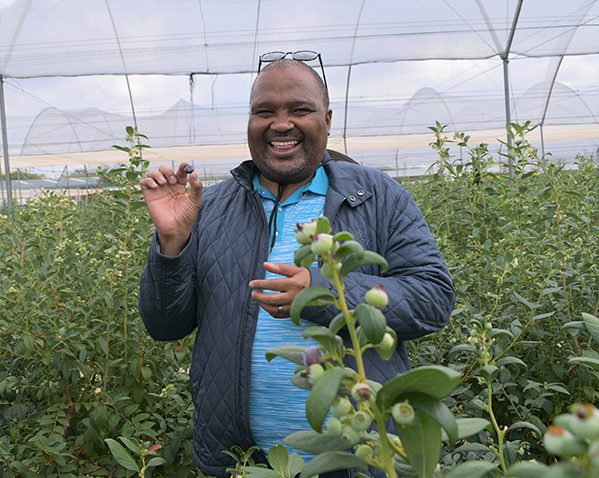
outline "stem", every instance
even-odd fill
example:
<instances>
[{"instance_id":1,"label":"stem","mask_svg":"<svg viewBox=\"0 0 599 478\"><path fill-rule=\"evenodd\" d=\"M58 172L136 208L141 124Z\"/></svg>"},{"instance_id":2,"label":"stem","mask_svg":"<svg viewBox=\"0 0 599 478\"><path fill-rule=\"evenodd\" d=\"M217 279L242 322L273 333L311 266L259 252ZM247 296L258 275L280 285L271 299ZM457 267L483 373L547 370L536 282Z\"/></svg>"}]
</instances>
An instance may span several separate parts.
<instances>
[{"instance_id":1,"label":"stem","mask_svg":"<svg viewBox=\"0 0 599 478\"><path fill-rule=\"evenodd\" d=\"M344 284L343 280L340 276L338 271L335 271L333 279L333 283L338 292L338 299L340 308L344 316L349 334L352 342L359 375L362 382L366 383L366 375L362 356L362 352L356 330L355 325L355 321L350 312L344 294Z\"/></svg>"},{"instance_id":2,"label":"stem","mask_svg":"<svg viewBox=\"0 0 599 478\"><path fill-rule=\"evenodd\" d=\"M389 441L386 430L385 421L382 415L375 406L374 411L374 419L379 433L384 470L388 478L397 478L397 474L395 470L393 462L394 452L394 448Z\"/></svg>"},{"instance_id":3,"label":"stem","mask_svg":"<svg viewBox=\"0 0 599 478\"><path fill-rule=\"evenodd\" d=\"M487 411L491 419L494 428L497 434L498 438L498 453L501 464L502 469L505 475L507 473L507 466L505 462L503 441L504 437L504 433L500 428L495 417L492 406L492 396L493 398L492 383L487 383L488 394L488 398Z\"/></svg>"}]
</instances>

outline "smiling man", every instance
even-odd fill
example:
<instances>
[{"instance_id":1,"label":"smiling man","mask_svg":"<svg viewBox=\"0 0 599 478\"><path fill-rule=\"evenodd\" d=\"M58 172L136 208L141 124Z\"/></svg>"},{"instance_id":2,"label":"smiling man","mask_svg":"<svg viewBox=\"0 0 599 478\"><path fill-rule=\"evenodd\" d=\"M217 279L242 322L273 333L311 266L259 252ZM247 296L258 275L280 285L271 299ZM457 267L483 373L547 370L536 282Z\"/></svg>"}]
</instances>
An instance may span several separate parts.
<instances>
[{"instance_id":1,"label":"smiling man","mask_svg":"<svg viewBox=\"0 0 599 478\"><path fill-rule=\"evenodd\" d=\"M157 340L177 340L197 330L190 372L190 384L195 407L194 461L206 474L223 477L232 460L222 452L236 445L244 449L257 444L264 453L293 431L310 428L305 417L306 392L290 384L294 366L280 359L267 363L264 352L275 345L290 344L310 345L302 339L302 330L287 320L292 299L307 285L331 286L316 267L304 268L293 266L293 254L297 246L293 236L296 225L326 214L335 232L348 229L367 248L385 256L390 266L386 274L369 265L346 276L346 293L350 307L363 301L365 292L376 284L383 284L389 296L389 304L383 311L399 339L395 355L385 363L371 349L364 355L367 376L381 383L410 368L403 342L438 330L446 324L454 304L454 291L448 272L421 214L408 193L387 175L355 164L332 160L326 148L332 118L327 89L321 77L296 54L283 54L260 71L251 91L248 142L252 158L232 171L232 178L202 192L202 185L195 171L188 176L183 162L175 172L166 166L151 172L140 183L156 230L140 285L140 311L148 332ZM301 325L328 325L338 312L332 307L306 309Z\"/></svg>"}]
</instances>

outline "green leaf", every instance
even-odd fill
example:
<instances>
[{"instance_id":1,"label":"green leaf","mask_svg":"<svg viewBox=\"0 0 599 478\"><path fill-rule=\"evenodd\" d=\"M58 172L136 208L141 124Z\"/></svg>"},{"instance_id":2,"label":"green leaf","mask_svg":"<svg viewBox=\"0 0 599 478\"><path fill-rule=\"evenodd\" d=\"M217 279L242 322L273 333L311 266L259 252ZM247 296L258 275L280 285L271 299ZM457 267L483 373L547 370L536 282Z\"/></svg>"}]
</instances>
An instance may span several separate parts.
<instances>
[{"instance_id":1,"label":"green leaf","mask_svg":"<svg viewBox=\"0 0 599 478\"><path fill-rule=\"evenodd\" d=\"M283 346L278 346L270 348L265 355L268 362L272 361L276 357L280 357L299 365L303 365L303 354L305 347L298 345L285 345Z\"/></svg>"},{"instance_id":2,"label":"green leaf","mask_svg":"<svg viewBox=\"0 0 599 478\"><path fill-rule=\"evenodd\" d=\"M354 235L347 231L343 231L334 235L333 239L335 240L333 241L345 241L354 240Z\"/></svg>"},{"instance_id":3,"label":"green leaf","mask_svg":"<svg viewBox=\"0 0 599 478\"><path fill-rule=\"evenodd\" d=\"M133 458L123 446L119 443L113 439L108 438L104 440L107 444L110 450L112 455L118 464L124 468L128 470L135 471L139 472L140 470L137 464Z\"/></svg>"},{"instance_id":4,"label":"green leaf","mask_svg":"<svg viewBox=\"0 0 599 478\"><path fill-rule=\"evenodd\" d=\"M526 421L520 421L512 424L508 427L508 431L510 431L520 429L528 429L533 431L537 435L536 438L539 438L543 436L543 434L536 425Z\"/></svg>"},{"instance_id":5,"label":"green leaf","mask_svg":"<svg viewBox=\"0 0 599 478\"><path fill-rule=\"evenodd\" d=\"M280 473L270 469L253 466L245 466L245 470L247 473L248 477L255 478L279 478L281 477Z\"/></svg>"},{"instance_id":6,"label":"green leaf","mask_svg":"<svg viewBox=\"0 0 599 478\"><path fill-rule=\"evenodd\" d=\"M317 234L322 233L331 234L332 230L329 220L326 216L322 216L317 219L317 223L316 232Z\"/></svg>"},{"instance_id":7,"label":"green leaf","mask_svg":"<svg viewBox=\"0 0 599 478\"><path fill-rule=\"evenodd\" d=\"M587 313L582 312L582 315L585 326L588 332L594 340L599 342L599 318Z\"/></svg>"},{"instance_id":8,"label":"green leaf","mask_svg":"<svg viewBox=\"0 0 599 478\"><path fill-rule=\"evenodd\" d=\"M486 381L487 383L491 383L499 372L499 368L494 365L489 364L489 365L484 366L480 369L480 373Z\"/></svg>"},{"instance_id":9,"label":"green leaf","mask_svg":"<svg viewBox=\"0 0 599 478\"><path fill-rule=\"evenodd\" d=\"M359 304L354 311L354 315L360 324L369 341L374 344L380 343L386 331L387 326L385 317L380 310L372 306L365 304Z\"/></svg>"},{"instance_id":10,"label":"green leaf","mask_svg":"<svg viewBox=\"0 0 599 478\"><path fill-rule=\"evenodd\" d=\"M149 461L146 466L149 467L156 467L164 464L168 461L161 457L155 457L150 460Z\"/></svg>"},{"instance_id":11,"label":"green leaf","mask_svg":"<svg viewBox=\"0 0 599 478\"><path fill-rule=\"evenodd\" d=\"M308 421L314 430L318 432L322 432L322 426L331 406L333 401L336 397L341 381L345 374L344 369L336 367L325 371L321 377L316 381L306 402L306 413Z\"/></svg>"},{"instance_id":12,"label":"green leaf","mask_svg":"<svg viewBox=\"0 0 599 478\"><path fill-rule=\"evenodd\" d=\"M402 396L408 393L423 393L439 400L449 395L459 384L461 375L457 372L449 368L435 365L429 366L422 366L398 375L384 385L377 396L377 404L383 408L387 409L400 400Z\"/></svg>"},{"instance_id":13,"label":"green leaf","mask_svg":"<svg viewBox=\"0 0 599 478\"><path fill-rule=\"evenodd\" d=\"M414 393L405 395L410 404L418 411L424 413L437 422L448 435L450 443L455 443L458 439L458 426L455 418L447 406L443 402L428 395L419 393Z\"/></svg>"},{"instance_id":14,"label":"green leaf","mask_svg":"<svg viewBox=\"0 0 599 478\"><path fill-rule=\"evenodd\" d=\"M288 466L286 472L286 476L292 478L299 474L303 469L305 465L303 460L300 455L296 453L289 454L289 461Z\"/></svg>"},{"instance_id":15,"label":"green leaf","mask_svg":"<svg viewBox=\"0 0 599 478\"><path fill-rule=\"evenodd\" d=\"M458 353L464 352L471 353L476 352L477 350L474 346L467 344L460 344L451 348L448 353L448 357L450 357L450 358L454 355Z\"/></svg>"},{"instance_id":16,"label":"green leaf","mask_svg":"<svg viewBox=\"0 0 599 478\"><path fill-rule=\"evenodd\" d=\"M305 328L302 334L304 338L311 338L315 340L326 349L330 351L335 349L337 342L337 338L336 334L331 331L328 327L320 326L310 326Z\"/></svg>"},{"instance_id":17,"label":"green leaf","mask_svg":"<svg viewBox=\"0 0 599 478\"><path fill-rule=\"evenodd\" d=\"M525 367L523 368L528 368L525 362L520 359L516 357L507 356L509 357L504 357L497 361L497 366L500 367L507 365L519 365Z\"/></svg>"},{"instance_id":18,"label":"green leaf","mask_svg":"<svg viewBox=\"0 0 599 478\"><path fill-rule=\"evenodd\" d=\"M269 449L268 456L268 461L271 467L276 471L282 474L285 473L288 466L289 456L288 450L284 446L280 445L276 445Z\"/></svg>"},{"instance_id":19,"label":"green leaf","mask_svg":"<svg viewBox=\"0 0 599 478\"><path fill-rule=\"evenodd\" d=\"M306 257L313 254L311 250L311 246L312 245L308 244L307 245L303 245L297 249L294 255L294 262L296 266L300 267ZM313 262L313 258L311 262Z\"/></svg>"},{"instance_id":20,"label":"green leaf","mask_svg":"<svg viewBox=\"0 0 599 478\"><path fill-rule=\"evenodd\" d=\"M119 437L119 438L125 445L130 450L137 455L141 455L141 446L137 440L135 439L130 439L126 437Z\"/></svg>"},{"instance_id":21,"label":"green leaf","mask_svg":"<svg viewBox=\"0 0 599 478\"><path fill-rule=\"evenodd\" d=\"M474 461L470 462L462 463L453 468L446 474L445 478L484 478L493 470L497 468L495 464L485 461Z\"/></svg>"},{"instance_id":22,"label":"green leaf","mask_svg":"<svg viewBox=\"0 0 599 478\"><path fill-rule=\"evenodd\" d=\"M458 439L461 439L473 436L474 435L485 429L492 430L492 425L488 420L481 418L457 418L456 421L458 429Z\"/></svg>"},{"instance_id":23,"label":"green leaf","mask_svg":"<svg viewBox=\"0 0 599 478\"><path fill-rule=\"evenodd\" d=\"M407 454L409 463L415 470L420 478L431 478L434 474L438 462L440 458L441 446L441 428L438 423L427 415L422 413L417 413L415 420L410 426L399 426L395 423L395 430Z\"/></svg>"},{"instance_id":24,"label":"green leaf","mask_svg":"<svg viewBox=\"0 0 599 478\"><path fill-rule=\"evenodd\" d=\"M320 301L328 301L328 303L334 302L336 298L330 291L329 289L323 286L313 286L302 290L295 298L292 302L290 312L291 318L294 324L299 326L301 314L304 308L310 305L316 305L315 302Z\"/></svg>"},{"instance_id":25,"label":"green leaf","mask_svg":"<svg viewBox=\"0 0 599 478\"><path fill-rule=\"evenodd\" d=\"M548 469L547 465L536 462L520 462L510 466L507 477L520 478L540 478L546 475Z\"/></svg>"},{"instance_id":26,"label":"green leaf","mask_svg":"<svg viewBox=\"0 0 599 478\"><path fill-rule=\"evenodd\" d=\"M339 313L335 318L333 318L329 325L329 329L335 334L336 334L346 325L345 318L343 313Z\"/></svg>"},{"instance_id":27,"label":"green leaf","mask_svg":"<svg viewBox=\"0 0 599 478\"><path fill-rule=\"evenodd\" d=\"M306 478L328 472L332 471L349 469L354 468L366 468L366 464L359 458L352 453L340 451L330 451L318 455L307 464L300 475L300 478Z\"/></svg>"},{"instance_id":28,"label":"green leaf","mask_svg":"<svg viewBox=\"0 0 599 478\"><path fill-rule=\"evenodd\" d=\"M573 357L568 360L568 363L573 364L582 364L587 365L595 369L599 370L599 359L596 359L588 357Z\"/></svg>"},{"instance_id":29,"label":"green leaf","mask_svg":"<svg viewBox=\"0 0 599 478\"><path fill-rule=\"evenodd\" d=\"M350 448L342 442L339 436L326 431L319 433L312 430L301 430L288 435L283 441L296 449L316 454L328 451L343 450Z\"/></svg>"},{"instance_id":30,"label":"green leaf","mask_svg":"<svg viewBox=\"0 0 599 478\"><path fill-rule=\"evenodd\" d=\"M343 276L365 265L378 265L381 269L382 273L388 270L388 264L385 258L374 252L370 251L365 251L363 257L360 259L352 255L347 257L344 261L340 272Z\"/></svg>"},{"instance_id":31,"label":"green leaf","mask_svg":"<svg viewBox=\"0 0 599 478\"><path fill-rule=\"evenodd\" d=\"M360 243L356 241L352 240L348 240L341 245L335 253L334 255L337 260L339 260L343 257L350 254L354 254L357 259L362 259L364 256L364 249Z\"/></svg>"}]
</instances>

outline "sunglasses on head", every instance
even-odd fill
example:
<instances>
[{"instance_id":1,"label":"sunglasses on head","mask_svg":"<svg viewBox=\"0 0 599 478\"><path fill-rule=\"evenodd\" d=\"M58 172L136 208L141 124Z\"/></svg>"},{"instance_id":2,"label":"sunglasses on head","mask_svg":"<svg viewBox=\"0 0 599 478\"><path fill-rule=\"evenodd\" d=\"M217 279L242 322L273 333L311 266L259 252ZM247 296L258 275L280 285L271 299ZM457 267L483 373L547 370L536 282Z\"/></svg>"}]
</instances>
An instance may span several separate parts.
<instances>
[{"instance_id":1,"label":"sunglasses on head","mask_svg":"<svg viewBox=\"0 0 599 478\"><path fill-rule=\"evenodd\" d=\"M323 81L326 89L328 90L328 88L321 55L315 51L307 50L299 50L301 51L289 52L277 51L265 53L259 56L258 75L260 72L262 63L267 63L281 60L289 56L294 60L298 61L307 62L318 59L321 68Z\"/></svg>"}]
</instances>

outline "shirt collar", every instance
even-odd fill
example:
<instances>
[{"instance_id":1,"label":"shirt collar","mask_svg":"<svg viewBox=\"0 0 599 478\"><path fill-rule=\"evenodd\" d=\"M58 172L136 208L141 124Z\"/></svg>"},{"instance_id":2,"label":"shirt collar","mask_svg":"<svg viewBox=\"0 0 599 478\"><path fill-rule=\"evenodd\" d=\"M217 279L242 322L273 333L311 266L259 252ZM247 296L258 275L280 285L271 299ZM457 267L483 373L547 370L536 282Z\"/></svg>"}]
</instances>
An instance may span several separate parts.
<instances>
[{"instance_id":1,"label":"shirt collar","mask_svg":"<svg viewBox=\"0 0 599 478\"><path fill-rule=\"evenodd\" d=\"M317 195L326 196L328 189L328 178L323 166L321 164L317 169L311 181L294 191L282 204L283 205L290 204L298 201L304 192L309 191ZM258 192L262 197L276 200L276 196L260 184L259 177L259 170L254 174L253 181L254 190Z\"/></svg>"}]
</instances>

